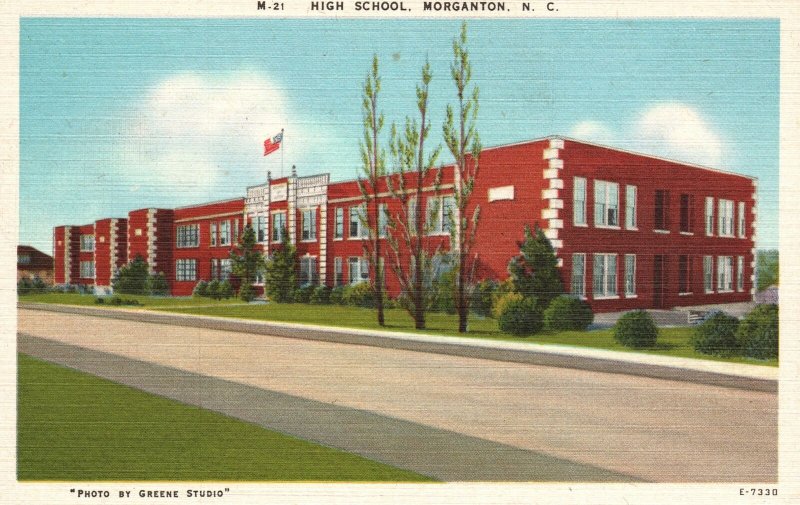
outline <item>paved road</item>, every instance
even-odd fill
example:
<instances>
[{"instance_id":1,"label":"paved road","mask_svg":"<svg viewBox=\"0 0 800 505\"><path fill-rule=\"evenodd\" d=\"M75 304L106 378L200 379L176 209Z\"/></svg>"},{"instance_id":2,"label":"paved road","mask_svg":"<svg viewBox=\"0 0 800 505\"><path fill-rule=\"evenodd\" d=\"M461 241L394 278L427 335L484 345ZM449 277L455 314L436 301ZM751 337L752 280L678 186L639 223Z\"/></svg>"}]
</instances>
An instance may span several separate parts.
<instances>
[{"instance_id":1,"label":"paved road","mask_svg":"<svg viewBox=\"0 0 800 505\"><path fill-rule=\"evenodd\" d=\"M268 392L313 401L315 405L336 406L451 434L528 452L526 457L565 466L565 479L608 480L608 475L661 482L775 482L777 474L777 394L645 378L398 350L109 319L78 315L19 310L19 329L21 333L228 381ZM495 451L485 464L501 467L502 451Z\"/></svg>"}]
</instances>

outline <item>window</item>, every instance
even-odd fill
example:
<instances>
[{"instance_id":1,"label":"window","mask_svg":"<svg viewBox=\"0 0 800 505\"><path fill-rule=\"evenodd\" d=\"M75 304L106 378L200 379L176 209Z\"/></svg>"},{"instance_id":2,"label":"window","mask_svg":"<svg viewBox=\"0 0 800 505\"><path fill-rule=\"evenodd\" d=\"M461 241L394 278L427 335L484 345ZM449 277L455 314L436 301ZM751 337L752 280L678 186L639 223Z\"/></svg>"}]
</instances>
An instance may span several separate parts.
<instances>
[{"instance_id":1,"label":"window","mask_svg":"<svg viewBox=\"0 0 800 505\"><path fill-rule=\"evenodd\" d=\"M617 274L616 272L617 254L593 254L593 293L595 298L609 297L613 297L617 296Z\"/></svg>"},{"instance_id":2,"label":"window","mask_svg":"<svg viewBox=\"0 0 800 505\"><path fill-rule=\"evenodd\" d=\"M713 278L714 280L713 271L713 256L704 256L703 259L704 283L704 289L706 293L714 293Z\"/></svg>"},{"instance_id":3,"label":"window","mask_svg":"<svg viewBox=\"0 0 800 505\"><path fill-rule=\"evenodd\" d=\"M219 246L226 246L231 244L231 234L230 221L226 220L219 223Z\"/></svg>"},{"instance_id":4,"label":"window","mask_svg":"<svg viewBox=\"0 0 800 505\"><path fill-rule=\"evenodd\" d=\"M625 257L625 297L636 297L636 255L626 254Z\"/></svg>"},{"instance_id":5,"label":"window","mask_svg":"<svg viewBox=\"0 0 800 505\"><path fill-rule=\"evenodd\" d=\"M575 177L573 183L573 224L582 226L587 225L586 216L586 178Z\"/></svg>"},{"instance_id":6,"label":"window","mask_svg":"<svg viewBox=\"0 0 800 505\"><path fill-rule=\"evenodd\" d=\"M746 238L745 227L745 202L738 202L738 234L739 238Z\"/></svg>"},{"instance_id":7,"label":"window","mask_svg":"<svg viewBox=\"0 0 800 505\"><path fill-rule=\"evenodd\" d=\"M343 265L343 261L341 257L336 257L334 260L334 286L340 286L344 284Z\"/></svg>"},{"instance_id":8,"label":"window","mask_svg":"<svg viewBox=\"0 0 800 505\"><path fill-rule=\"evenodd\" d=\"M626 197L625 203L626 207L625 222L626 229L631 230L637 230L637 186L627 185L626 188Z\"/></svg>"},{"instance_id":9,"label":"window","mask_svg":"<svg viewBox=\"0 0 800 505\"><path fill-rule=\"evenodd\" d=\"M656 190L655 195L654 214L654 225L656 230L665 231L669 231L669 193L665 190Z\"/></svg>"},{"instance_id":10,"label":"window","mask_svg":"<svg viewBox=\"0 0 800 505\"><path fill-rule=\"evenodd\" d=\"M267 221L266 216L260 215L255 216L255 229L257 242L265 242L267 235Z\"/></svg>"},{"instance_id":11,"label":"window","mask_svg":"<svg viewBox=\"0 0 800 505\"><path fill-rule=\"evenodd\" d=\"M286 213L280 212L282 213L276 213L272 215L272 229L271 238L272 242L282 242L284 239L284 235L286 232Z\"/></svg>"},{"instance_id":12,"label":"window","mask_svg":"<svg viewBox=\"0 0 800 505\"><path fill-rule=\"evenodd\" d=\"M684 233L693 233L694 231L693 223L694 205L694 196L687 194L680 194L680 231Z\"/></svg>"},{"instance_id":13,"label":"window","mask_svg":"<svg viewBox=\"0 0 800 505\"><path fill-rule=\"evenodd\" d=\"M80 252L94 252L95 242L94 235L80 235Z\"/></svg>"},{"instance_id":14,"label":"window","mask_svg":"<svg viewBox=\"0 0 800 505\"><path fill-rule=\"evenodd\" d=\"M232 242L238 242L239 236L239 220L237 217L234 221L233 233L233 237Z\"/></svg>"},{"instance_id":15,"label":"window","mask_svg":"<svg viewBox=\"0 0 800 505\"><path fill-rule=\"evenodd\" d=\"M706 197L705 206L705 228L706 236L713 236L714 232L714 197Z\"/></svg>"},{"instance_id":16,"label":"window","mask_svg":"<svg viewBox=\"0 0 800 505\"><path fill-rule=\"evenodd\" d=\"M692 257L688 255L679 255L679 275L678 290L680 294L688 294L692 292L692 272L693 270Z\"/></svg>"},{"instance_id":17,"label":"window","mask_svg":"<svg viewBox=\"0 0 800 505\"><path fill-rule=\"evenodd\" d=\"M737 256L737 291L744 291L744 256Z\"/></svg>"},{"instance_id":18,"label":"window","mask_svg":"<svg viewBox=\"0 0 800 505\"><path fill-rule=\"evenodd\" d=\"M385 203L380 203L378 210L378 222L379 238L386 238L387 234L388 223L389 217L388 205Z\"/></svg>"},{"instance_id":19,"label":"window","mask_svg":"<svg viewBox=\"0 0 800 505\"><path fill-rule=\"evenodd\" d=\"M343 238L344 232L344 208L340 207L335 209L335 217L334 238L339 239Z\"/></svg>"},{"instance_id":20,"label":"window","mask_svg":"<svg viewBox=\"0 0 800 505\"><path fill-rule=\"evenodd\" d=\"M417 225L416 220L417 204L417 200L415 196L411 196L408 201L408 220L409 234L412 236L416 236L417 231L416 228Z\"/></svg>"},{"instance_id":21,"label":"window","mask_svg":"<svg viewBox=\"0 0 800 505\"><path fill-rule=\"evenodd\" d=\"M229 259L220 259L219 262L220 262L219 279L220 281L224 281L229 280L232 272L232 261Z\"/></svg>"},{"instance_id":22,"label":"window","mask_svg":"<svg viewBox=\"0 0 800 505\"><path fill-rule=\"evenodd\" d=\"M193 224L191 225L182 225L177 227L176 246L179 248L199 247L199 224Z\"/></svg>"},{"instance_id":23,"label":"window","mask_svg":"<svg viewBox=\"0 0 800 505\"><path fill-rule=\"evenodd\" d=\"M720 256L718 259L717 271L718 279L717 287L719 292L729 292L733 291L733 256Z\"/></svg>"},{"instance_id":24,"label":"window","mask_svg":"<svg viewBox=\"0 0 800 505\"><path fill-rule=\"evenodd\" d=\"M355 284L369 280L369 264L366 258L352 257L348 259L349 267L349 284Z\"/></svg>"},{"instance_id":25,"label":"window","mask_svg":"<svg viewBox=\"0 0 800 505\"><path fill-rule=\"evenodd\" d=\"M455 201L454 197L450 196L445 196L441 197L429 197L427 201L428 234L433 235L449 234L451 229L452 220L454 219Z\"/></svg>"},{"instance_id":26,"label":"window","mask_svg":"<svg viewBox=\"0 0 800 505\"><path fill-rule=\"evenodd\" d=\"M219 280L219 259L211 259L211 280Z\"/></svg>"},{"instance_id":27,"label":"window","mask_svg":"<svg viewBox=\"0 0 800 505\"><path fill-rule=\"evenodd\" d=\"M217 223L211 223L210 226L210 242L211 246L216 246L218 241L218 230Z\"/></svg>"},{"instance_id":28,"label":"window","mask_svg":"<svg viewBox=\"0 0 800 505\"><path fill-rule=\"evenodd\" d=\"M259 272L255 274L254 285L259 285L263 286L264 284L264 276L263 272Z\"/></svg>"},{"instance_id":29,"label":"window","mask_svg":"<svg viewBox=\"0 0 800 505\"><path fill-rule=\"evenodd\" d=\"M305 256L300 258L299 284L302 286L313 284L317 284L318 280L317 271L317 257Z\"/></svg>"},{"instance_id":30,"label":"window","mask_svg":"<svg viewBox=\"0 0 800 505\"><path fill-rule=\"evenodd\" d=\"M585 254L578 253L572 255L572 266L571 289L571 294L580 297L585 297Z\"/></svg>"},{"instance_id":31,"label":"window","mask_svg":"<svg viewBox=\"0 0 800 505\"><path fill-rule=\"evenodd\" d=\"M354 206L349 208L349 238L368 238L369 234L366 224L366 207L363 203L362 205Z\"/></svg>"},{"instance_id":32,"label":"window","mask_svg":"<svg viewBox=\"0 0 800 505\"><path fill-rule=\"evenodd\" d=\"M316 207L311 209L306 209L302 210L302 232L301 239L304 241L315 241L317 233L316 230Z\"/></svg>"},{"instance_id":33,"label":"window","mask_svg":"<svg viewBox=\"0 0 800 505\"><path fill-rule=\"evenodd\" d=\"M196 280L196 259L180 259L176 261L176 281L192 281Z\"/></svg>"},{"instance_id":34,"label":"window","mask_svg":"<svg viewBox=\"0 0 800 505\"><path fill-rule=\"evenodd\" d=\"M595 226L600 226L619 227L618 217L619 199L619 185L616 183L601 181L594 181L595 211Z\"/></svg>"},{"instance_id":35,"label":"window","mask_svg":"<svg viewBox=\"0 0 800 505\"><path fill-rule=\"evenodd\" d=\"M730 200L720 199L718 206L719 217L718 218L718 232L719 236L728 237L734 237L734 230L733 226L734 222L734 202Z\"/></svg>"},{"instance_id":36,"label":"window","mask_svg":"<svg viewBox=\"0 0 800 505\"><path fill-rule=\"evenodd\" d=\"M80 261L80 278L95 278L95 261Z\"/></svg>"},{"instance_id":37,"label":"window","mask_svg":"<svg viewBox=\"0 0 800 505\"><path fill-rule=\"evenodd\" d=\"M31 256L28 254L23 254L18 257L18 264L23 265L29 265L31 262Z\"/></svg>"}]
</instances>

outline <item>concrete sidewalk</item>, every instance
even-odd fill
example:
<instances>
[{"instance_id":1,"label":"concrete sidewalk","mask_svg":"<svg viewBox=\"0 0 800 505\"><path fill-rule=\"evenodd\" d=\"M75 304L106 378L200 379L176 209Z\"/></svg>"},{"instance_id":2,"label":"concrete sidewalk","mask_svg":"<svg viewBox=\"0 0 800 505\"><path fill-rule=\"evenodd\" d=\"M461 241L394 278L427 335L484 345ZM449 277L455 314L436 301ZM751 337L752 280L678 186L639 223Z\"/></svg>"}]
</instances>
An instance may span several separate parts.
<instances>
[{"instance_id":1,"label":"concrete sidewalk","mask_svg":"<svg viewBox=\"0 0 800 505\"><path fill-rule=\"evenodd\" d=\"M183 314L137 309L118 309L21 302L17 307L25 309L85 315L117 319L239 332L398 349L519 363L682 381L757 391L777 392L779 371L777 367L759 366L637 353L533 343L525 343L472 338L332 327Z\"/></svg>"}]
</instances>

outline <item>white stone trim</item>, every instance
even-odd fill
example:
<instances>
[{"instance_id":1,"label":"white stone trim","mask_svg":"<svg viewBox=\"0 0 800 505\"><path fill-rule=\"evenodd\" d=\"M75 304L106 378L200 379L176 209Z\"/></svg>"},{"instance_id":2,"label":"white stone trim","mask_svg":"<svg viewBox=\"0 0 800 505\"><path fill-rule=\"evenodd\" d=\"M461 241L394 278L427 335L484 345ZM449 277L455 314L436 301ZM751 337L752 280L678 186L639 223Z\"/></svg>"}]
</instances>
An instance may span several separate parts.
<instances>
[{"instance_id":1,"label":"white stone trim","mask_svg":"<svg viewBox=\"0 0 800 505\"><path fill-rule=\"evenodd\" d=\"M561 179L550 179L550 189L564 189L564 181Z\"/></svg>"},{"instance_id":2,"label":"white stone trim","mask_svg":"<svg viewBox=\"0 0 800 505\"><path fill-rule=\"evenodd\" d=\"M559 235L559 233L558 229L545 228L543 232L544 232L545 237L549 239L558 239Z\"/></svg>"},{"instance_id":3,"label":"white stone trim","mask_svg":"<svg viewBox=\"0 0 800 505\"><path fill-rule=\"evenodd\" d=\"M548 160L548 168L553 169L563 169L564 165L564 160L556 158L552 158Z\"/></svg>"},{"instance_id":4,"label":"white stone trim","mask_svg":"<svg viewBox=\"0 0 800 505\"><path fill-rule=\"evenodd\" d=\"M563 241L561 240L554 239L550 239L551 245L554 249L558 249L563 248Z\"/></svg>"},{"instance_id":5,"label":"white stone trim","mask_svg":"<svg viewBox=\"0 0 800 505\"><path fill-rule=\"evenodd\" d=\"M557 199L550 199L549 202L549 208L554 209L563 209L564 205L563 199L559 199L555 198Z\"/></svg>"},{"instance_id":6,"label":"white stone trim","mask_svg":"<svg viewBox=\"0 0 800 505\"><path fill-rule=\"evenodd\" d=\"M555 148L547 148L543 150L543 159L547 160L559 158L559 150Z\"/></svg>"},{"instance_id":7,"label":"white stone trim","mask_svg":"<svg viewBox=\"0 0 800 505\"><path fill-rule=\"evenodd\" d=\"M564 140L561 138L551 138L550 141L550 148L557 149L564 149Z\"/></svg>"},{"instance_id":8,"label":"white stone trim","mask_svg":"<svg viewBox=\"0 0 800 505\"><path fill-rule=\"evenodd\" d=\"M563 258L557 258L557 266L558 268L562 268L563 266Z\"/></svg>"},{"instance_id":9,"label":"white stone trim","mask_svg":"<svg viewBox=\"0 0 800 505\"><path fill-rule=\"evenodd\" d=\"M320 233L319 265L318 263L320 285L326 285L327 263L327 203L324 203L319 206L320 212L319 235Z\"/></svg>"},{"instance_id":10,"label":"white stone trim","mask_svg":"<svg viewBox=\"0 0 800 505\"><path fill-rule=\"evenodd\" d=\"M72 235L70 226L65 226L64 241L64 284L70 284L71 280L71 235Z\"/></svg>"},{"instance_id":11,"label":"white stone trim","mask_svg":"<svg viewBox=\"0 0 800 505\"><path fill-rule=\"evenodd\" d=\"M547 208L541 210L541 218L544 219L557 219L559 216L559 210L555 208Z\"/></svg>"},{"instance_id":12,"label":"white stone trim","mask_svg":"<svg viewBox=\"0 0 800 505\"><path fill-rule=\"evenodd\" d=\"M548 179L554 179L558 178L560 174L559 173L558 169L553 168L543 169L543 178L547 180Z\"/></svg>"},{"instance_id":13,"label":"white stone trim","mask_svg":"<svg viewBox=\"0 0 800 505\"><path fill-rule=\"evenodd\" d=\"M297 178L291 176L288 180L287 195L287 225L290 241L293 245L297 243L296 236L296 208L297 192L296 188Z\"/></svg>"},{"instance_id":14,"label":"white stone trim","mask_svg":"<svg viewBox=\"0 0 800 505\"><path fill-rule=\"evenodd\" d=\"M559 219L550 219L549 222L548 227L551 229L563 229L564 224L563 220Z\"/></svg>"},{"instance_id":15,"label":"white stone trim","mask_svg":"<svg viewBox=\"0 0 800 505\"><path fill-rule=\"evenodd\" d=\"M499 201L506 200L514 200L515 196L515 188L512 184L507 186L489 188L487 196L489 202Z\"/></svg>"},{"instance_id":16,"label":"white stone trim","mask_svg":"<svg viewBox=\"0 0 800 505\"><path fill-rule=\"evenodd\" d=\"M542 195L542 199L546 200L553 199L558 199L559 197L559 191L556 189L543 189L541 195Z\"/></svg>"},{"instance_id":17,"label":"white stone trim","mask_svg":"<svg viewBox=\"0 0 800 505\"><path fill-rule=\"evenodd\" d=\"M156 226L157 224L156 209L150 208L147 212L147 255L148 271L150 275L155 274L156 260L156 247L155 243L156 237Z\"/></svg>"}]
</instances>

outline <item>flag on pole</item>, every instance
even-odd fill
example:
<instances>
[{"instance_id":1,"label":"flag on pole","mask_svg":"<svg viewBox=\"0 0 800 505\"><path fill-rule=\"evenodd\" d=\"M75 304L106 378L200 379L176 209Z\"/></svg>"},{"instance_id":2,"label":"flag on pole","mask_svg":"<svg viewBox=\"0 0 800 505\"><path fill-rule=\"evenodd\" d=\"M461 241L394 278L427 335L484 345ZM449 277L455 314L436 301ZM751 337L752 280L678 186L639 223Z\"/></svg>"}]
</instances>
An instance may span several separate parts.
<instances>
[{"instance_id":1,"label":"flag on pole","mask_svg":"<svg viewBox=\"0 0 800 505\"><path fill-rule=\"evenodd\" d=\"M283 139L283 130L280 133L271 138L267 138L264 142L264 157L278 150Z\"/></svg>"}]
</instances>

